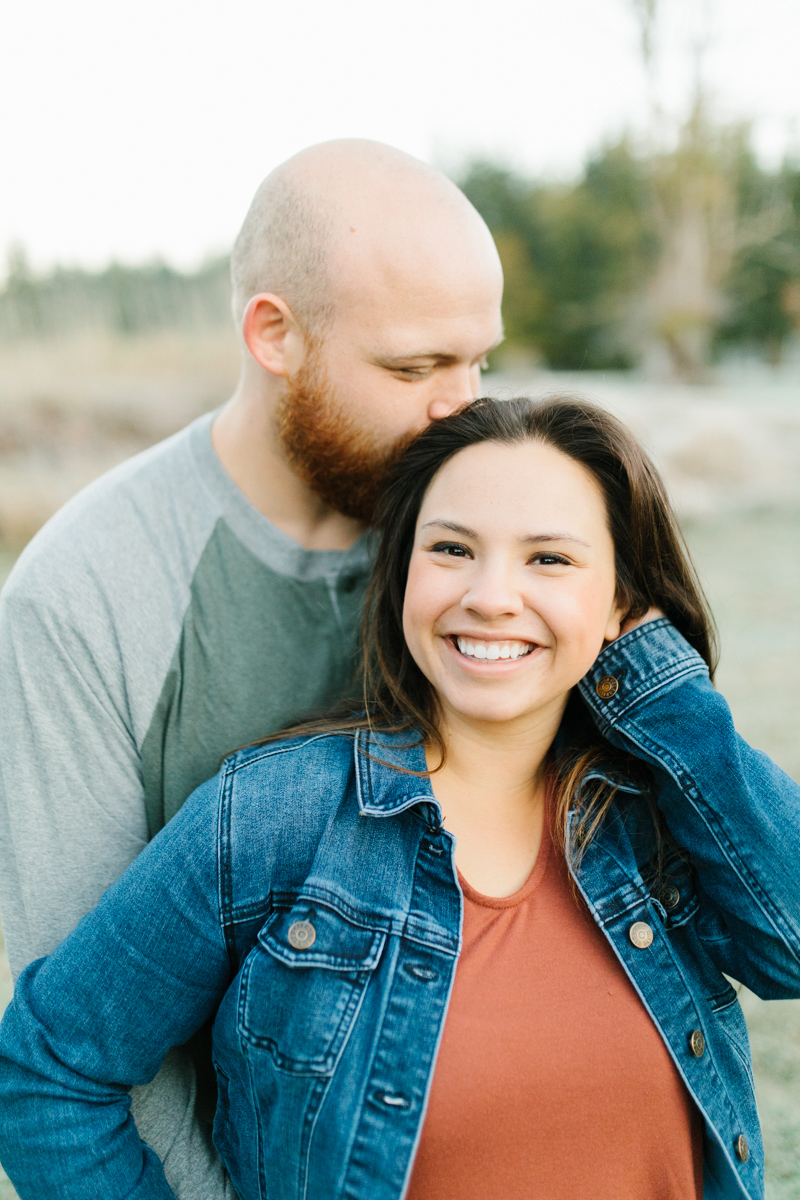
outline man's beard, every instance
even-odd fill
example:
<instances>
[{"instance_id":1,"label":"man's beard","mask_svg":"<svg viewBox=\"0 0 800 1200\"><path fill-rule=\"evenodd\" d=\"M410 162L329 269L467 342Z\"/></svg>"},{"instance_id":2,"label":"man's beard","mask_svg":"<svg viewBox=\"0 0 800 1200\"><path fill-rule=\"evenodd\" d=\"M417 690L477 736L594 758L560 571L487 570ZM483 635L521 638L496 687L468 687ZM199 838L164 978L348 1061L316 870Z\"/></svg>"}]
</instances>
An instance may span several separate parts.
<instances>
[{"instance_id":1,"label":"man's beard","mask_svg":"<svg viewBox=\"0 0 800 1200\"><path fill-rule=\"evenodd\" d=\"M277 414L277 430L280 442L287 459L296 473L329 507L346 516L368 524L372 523L382 486L389 469L415 435L411 432L388 445L379 443L374 435L358 426L343 410L326 375L312 350L303 366L289 380Z\"/></svg>"}]
</instances>

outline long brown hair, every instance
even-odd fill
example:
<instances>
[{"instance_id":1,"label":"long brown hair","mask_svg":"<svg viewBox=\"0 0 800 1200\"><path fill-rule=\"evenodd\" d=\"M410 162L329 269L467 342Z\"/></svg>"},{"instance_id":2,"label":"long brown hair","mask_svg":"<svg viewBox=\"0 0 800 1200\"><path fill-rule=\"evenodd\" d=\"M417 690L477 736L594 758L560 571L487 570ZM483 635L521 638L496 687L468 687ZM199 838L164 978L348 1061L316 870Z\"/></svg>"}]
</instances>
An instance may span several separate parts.
<instances>
[{"instance_id":1,"label":"long brown hair","mask_svg":"<svg viewBox=\"0 0 800 1200\"><path fill-rule=\"evenodd\" d=\"M360 725L402 734L436 747L443 764L447 752L437 722L436 694L410 654L403 635L402 616L408 569L419 511L429 485L445 463L464 448L486 442L514 445L534 441L549 445L581 464L592 475L603 493L615 552L617 599L627 619L643 616L650 607L660 608L714 671L716 656L713 622L660 476L632 433L608 412L582 399L557 395L543 399L477 400L448 417L432 423L408 446L390 471L376 514L378 545L365 604L361 674L364 714L308 724L298 729L351 729ZM611 804L620 781L628 775L647 780L637 759L613 750L587 720L578 720L575 734L565 739L553 763L556 829L565 831L568 811L580 796L575 833L576 843L586 845ZM601 775L590 794L581 785L594 768Z\"/></svg>"}]
</instances>

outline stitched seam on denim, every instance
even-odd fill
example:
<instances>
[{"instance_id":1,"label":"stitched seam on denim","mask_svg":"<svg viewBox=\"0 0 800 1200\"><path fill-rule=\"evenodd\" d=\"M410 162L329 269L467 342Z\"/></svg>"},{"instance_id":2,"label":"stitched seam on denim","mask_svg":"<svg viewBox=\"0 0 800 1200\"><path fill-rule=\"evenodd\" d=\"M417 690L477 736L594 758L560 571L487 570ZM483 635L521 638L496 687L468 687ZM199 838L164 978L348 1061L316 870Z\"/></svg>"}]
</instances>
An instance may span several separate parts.
<instances>
[{"instance_id":1,"label":"stitched seam on denim","mask_svg":"<svg viewBox=\"0 0 800 1200\"><path fill-rule=\"evenodd\" d=\"M707 804L698 785L693 778L670 753L642 731L638 730L640 741L629 730L628 737L641 748L649 751L668 772L681 791L691 800L712 836L722 851L731 869L735 871L773 928L775 935L790 952L796 961L800 962L800 952L790 943L798 934L784 921L780 911L763 890L758 880L753 875L718 821L716 812ZM635 723L631 728L637 730Z\"/></svg>"},{"instance_id":2,"label":"stitched seam on denim","mask_svg":"<svg viewBox=\"0 0 800 1200\"><path fill-rule=\"evenodd\" d=\"M254 1076L255 1073L251 1050L248 1044L244 1043L243 1051L246 1063L250 1104L255 1119L257 1147L257 1174L259 1190L259 1200L267 1200L266 1187L263 1123ZM239 1031L238 1012L239 1006L237 1002L237 1040L241 1046L243 1040ZM239 983L239 994L241 995L242 987Z\"/></svg>"},{"instance_id":3,"label":"stitched seam on denim","mask_svg":"<svg viewBox=\"0 0 800 1200\"><path fill-rule=\"evenodd\" d=\"M230 931L233 906L233 874L230 861L231 850L230 819L233 784L233 778L226 773L220 777L218 797L217 841L217 856L218 918L230 965L235 974L238 967L236 956L235 940L231 935Z\"/></svg>"},{"instance_id":4,"label":"stitched seam on denim","mask_svg":"<svg viewBox=\"0 0 800 1200\"><path fill-rule=\"evenodd\" d=\"M267 893L263 900L253 902L247 905L237 906L232 907L228 922L229 925L243 924L263 916L264 920L269 915L272 907L272 893Z\"/></svg>"},{"instance_id":5,"label":"stitched seam on denim","mask_svg":"<svg viewBox=\"0 0 800 1200\"><path fill-rule=\"evenodd\" d=\"M611 860L628 882L640 892L643 903L649 903L652 898L638 869L636 875L631 877L628 864L619 857L612 848L606 845L599 838L594 841L593 848L596 852L602 853Z\"/></svg>"},{"instance_id":6,"label":"stitched seam on denim","mask_svg":"<svg viewBox=\"0 0 800 1200\"><path fill-rule=\"evenodd\" d=\"M353 741L353 747L358 805L361 812L365 812L370 805L365 796L365 789L371 801L372 792L371 781L369 769L369 761L361 747L361 730L357 728Z\"/></svg>"},{"instance_id":7,"label":"stitched seam on denim","mask_svg":"<svg viewBox=\"0 0 800 1200\"><path fill-rule=\"evenodd\" d=\"M459 949L453 946L451 942L446 943L438 939L426 940L421 934L416 934L412 932L406 927L401 934L405 941L418 945L426 949L446 954L451 957L458 957L459 953Z\"/></svg>"},{"instance_id":8,"label":"stitched seam on denim","mask_svg":"<svg viewBox=\"0 0 800 1200\"><path fill-rule=\"evenodd\" d=\"M755 1088L752 1061L748 1062L747 1058L739 1046L732 1034L726 1031L724 1020L717 1024L721 1034L731 1046L745 1070L752 1090ZM720 1010L715 1010L715 1015L719 1013L726 1013L732 1008L731 1004Z\"/></svg>"},{"instance_id":9,"label":"stitched seam on denim","mask_svg":"<svg viewBox=\"0 0 800 1200\"><path fill-rule=\"evenodd\" d=\"M314 1091L307 1107L303 1125L304 1134L308 1125L308 1111L316 1095L319 1099L308 1129L305 1155L302 1154L302 1136L300 1161L298 1165L298 1190L303 1200L307 1198L311 1149L313 1136L322 1106L332 1081L332 1077L322 1080L317 1080L314 1086Z\"/></svg>"},{"instance_id":10,"label":"stitched seam on denim","mask_svg":"<svg viewBox=\"0 0 800 1200\"><path fill-rule=\"evenodd\" d=\"M279 746L275 748L239 761L238 754L247 752L247 748L241 751L237 751L235 755L225 760L221 769L226 775L235 773L274 756L293 753L301 750L319 740L344 736L344 731L333 731L314 735L299 743L288 746Z\"/></svg>"},{"instance_id":11,"label":"stitched seam on denim","mask_svg":"<svg viewBox=\"0 0 800 1200\"><path fill-rule=\"evenodd\" d=\"M666 629L671 625L669 618L663 617L652 621L648 621L618 638L602 651L600 658L605 651L622 650L632 645L643 637L648 636L658 629Z\"/></svg>"},{"instance_id":12,"label":"stitched seam on denim","mask_svg":"<svg viewBox=\"0 0 800 1200\"><path fill-rule=\"evenodd\" d=\"M351 905L336 892L332 892L323 886L316 884L310 884L306 881L299 889L288 891L274 891L271 896L274 903L278 907L291 909L298 901L313 899L328 906L341 916L360 928L373 932L389 932L398 928L398 921L405 921L408 915L399 910L395 915L389 914L385 916L366 912Z\"/></svg>"},{"instance_id":13,"label":"stitched seam on denim","mask_svg":"<svg viewBox=\"0 0 800 1200\"><path fill-rule=\"evenodd\" d=\"M668 668L649 676L647 680L642 682L630 696L626 695L626 701L624 708L620 701L619 710L612 719L616 722L629 711L631 707L639 705L646 699L656 692L664 690L666 685L676 683L691 676L698 675L705 677L707 672L705 666L700 666L693 659L685 662L673 664Z\"/></svg>"},{"instance_id":14,"label":"stitched seam on denim","mask_svg":"<svg viewBox=\"0 0 800 1200\"><path fill-rule=\"evenodd\" d=\"M585 701L606 728L613 728L634 707L639 705L656 692L663 690L667 684L671 684L694 675L706 675L707 671L704 665L700 665L693 660L684 660L686 665L680 671L677 664L664 669L640 684L631 696L627 696L624 706L620 703L616 708L609 706L605 707L599 702L592 686L581 681L578 688Z\"/></svg>"},{"instance_id":15,"label":"stitched seam on denim","mask_svg":"<svg viewBox=\"0 0 800 1200\"><path fill-rule=\"evenodd\" d=\"M603 917L601 922L605 928L610 923L614 923L625 917L632 911L640 908L646 903L648 908L652 907L649 901L650 899L648 895L647 899L638 897L631 900L625 907L619 908ZM598 921L600 921L599 910L598 911Z\"/></svg>"}]
</instances>

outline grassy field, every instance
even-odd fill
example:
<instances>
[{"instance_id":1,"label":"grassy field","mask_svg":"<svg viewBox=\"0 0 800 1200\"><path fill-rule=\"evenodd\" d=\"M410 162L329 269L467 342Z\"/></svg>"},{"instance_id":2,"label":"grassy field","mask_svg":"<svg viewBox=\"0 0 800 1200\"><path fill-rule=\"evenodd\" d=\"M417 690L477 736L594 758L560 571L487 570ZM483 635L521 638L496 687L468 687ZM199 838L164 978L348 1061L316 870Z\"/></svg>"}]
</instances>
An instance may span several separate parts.
<instances>
[{"instance_id":1,"label":"grassy field","mask_svg":"<svg viewBox=\"0 0 800 1200\"><path fill-rule=\"evenodd\" d=\"M730 701L740 733L800 780L800 463L800 381L705 389L647 386L608 377L490 381L499 392L539 392L555 386L579 391L599 398L635 426L663 469L679 509L683 527L719 625L722 649L718 686ZM800 1196L800 1001L765 1003L746 992L742 999L751 1034L757 1089L767 1152L767 1200L797 1200ZM96 472L124 454L105 426L105 433L78 435L83 474ZM172 414L126 423L128 454L176 418ZM224 374L231 362L219 351L221 366L211 395L198 390L181 398L186 414L224 399ZM22 479L27 462L40 476L49 461L30 445L5 458ZM53 451L62 490L69 490L71 479L68 454ZM0 949L0 1009L11 994L7 968ZM13 561L13 550L0 551L0 583ZM0 531L3 517L3 461L0 443ZM0 1179L0 1200L11 1200L14 1194L7 1182ZM39 490L34 515L51 502ZM0 369L0 422L2 426L3 375ZM135 386L125 401L127 412L137 395ZM7 521L29 519L14 515L9 507ZM151 379L151 392L163 397ZM90 461L87 446L96 453Z\"/></svg>"}]
</instances>

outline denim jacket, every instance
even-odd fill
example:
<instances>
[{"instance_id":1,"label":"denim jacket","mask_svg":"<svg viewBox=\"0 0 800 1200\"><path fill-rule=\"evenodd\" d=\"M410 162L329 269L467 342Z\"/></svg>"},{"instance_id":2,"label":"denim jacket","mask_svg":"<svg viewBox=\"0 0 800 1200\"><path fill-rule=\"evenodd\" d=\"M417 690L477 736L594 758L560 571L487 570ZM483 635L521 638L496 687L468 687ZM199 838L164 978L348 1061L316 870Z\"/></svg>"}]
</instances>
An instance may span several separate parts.
<instances>
[{"instance_id":1,"label":"denim jacket","mask_svg":"<svg viewBox=\"0 0 800 1200\"><path fill-rule=\"evenodd\" d=\"M427 778L400 772L392 764L424 770L422 750L359 732L285 741L237 753L199 790L56 951L24 971L0 1030L0 1158L23 1200L155 1200L172 1195L157 1157L137 1136L126 1089L151 1080L169 1047L182 1043L214 1014L213 1053L219 1091L214 1140L242 1200L400 1200L408 1185L459 954L462 902L448 834ZM647 866L653 854L652 825L635 790L623 790L572 872L594 918L627 972L705 1120L704 1200L763 1196L763 1160L746 1027L729 975L767 999L800 996L800 787L736 735L726 703L710 684L704 663L665 619L638 628L607 647L578 688L604 738L649 763L665 822L686 853L667 865L667 883L653 893Z\"/></svg>"}]
</instances>

